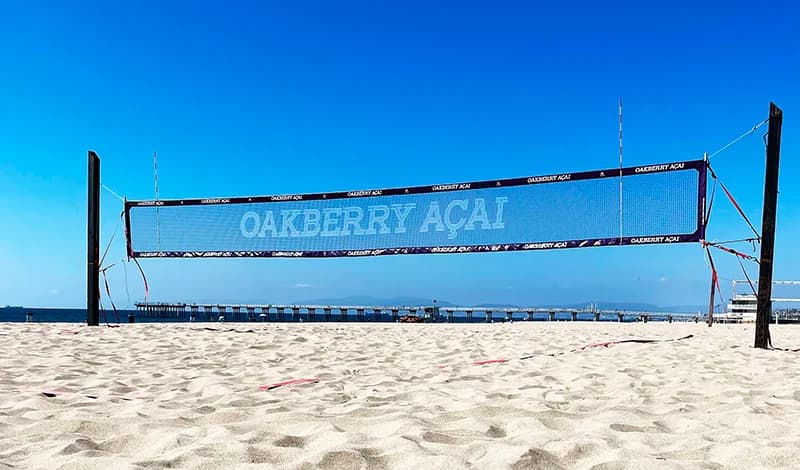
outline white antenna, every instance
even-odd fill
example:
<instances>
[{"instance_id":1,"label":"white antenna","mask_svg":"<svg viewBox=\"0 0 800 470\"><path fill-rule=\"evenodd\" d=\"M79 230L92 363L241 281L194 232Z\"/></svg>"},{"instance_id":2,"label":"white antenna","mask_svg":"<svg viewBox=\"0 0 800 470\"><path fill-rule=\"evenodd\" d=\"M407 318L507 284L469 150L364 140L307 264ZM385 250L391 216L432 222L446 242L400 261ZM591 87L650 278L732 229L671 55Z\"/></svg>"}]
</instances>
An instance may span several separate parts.
<instances>
[{"instance_id":1,"label":"white antenna","mask_svg":"<svg viewBox=\"0 0 800 470\"><path fill-rule=\"evenodd\" d=\"M619 188L619 207L620 215L619 213L620 237L620 244L622 243L623 235L623 170L622 172L623 164L623 106L622 97L620 97L619 102L619 167L620 171Z\"/></svg>"},{"instance_id":2,"label":"white antenna","mask_svg":"<svg viewBox=\"0 0 800 470\"><path fill-rule=\"evenodd\" d=\"M155 200L158 201L159 197L157 165L157 154L154 150L153 157L154 176L155 196ZM157 245L157 250L160 251L160 228L159 211L159 207L157 204L156 207Z\"/></svg>"}]
</instances>

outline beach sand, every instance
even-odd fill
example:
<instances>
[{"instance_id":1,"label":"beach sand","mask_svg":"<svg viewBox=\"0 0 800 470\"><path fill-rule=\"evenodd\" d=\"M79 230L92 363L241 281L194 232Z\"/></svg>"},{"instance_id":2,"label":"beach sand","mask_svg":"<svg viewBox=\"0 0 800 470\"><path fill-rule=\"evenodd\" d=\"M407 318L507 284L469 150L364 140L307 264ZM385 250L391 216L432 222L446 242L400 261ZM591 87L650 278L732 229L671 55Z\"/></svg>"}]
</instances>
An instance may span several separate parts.
<instances>
[{"instance_id":1,"label":"beach sand","mask_svg":"<svg viewBox=\"0 0 800 470\"><path fill-rule=\"evenodd\" d=\"M0 324L0 469L248 468L311 469L627 469L800 468L800 353L752 349L753 325L649 324L516 322L512 324L135 324L112 328L62 324ZM775 346L800 348L800 326L771 326ZM686 340L649 344L626 343L569 352L586 344L633 338L669 339L694 334ZM320 382L290 385L264 392L258 386L297 378L318 378ZM509 358L509 362L474 365L473 361ZM41 393L47 390L60 392L51 398Z\"/></svg>"}]
</instances>

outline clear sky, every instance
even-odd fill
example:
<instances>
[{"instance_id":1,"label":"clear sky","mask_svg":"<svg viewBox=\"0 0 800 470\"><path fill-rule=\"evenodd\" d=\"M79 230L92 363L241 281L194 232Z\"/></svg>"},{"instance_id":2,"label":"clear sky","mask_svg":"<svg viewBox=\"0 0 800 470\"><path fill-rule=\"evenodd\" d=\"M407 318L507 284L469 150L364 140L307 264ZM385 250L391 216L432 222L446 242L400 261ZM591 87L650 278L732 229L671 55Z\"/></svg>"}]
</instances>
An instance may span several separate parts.
<instances>
[{"instance_id":1,"label":"clear sky","mask_svg":"<svg viewBox=\"0 0 800 470\"><path fill-rule=\"evenodd\" d=\"M0 30L0 303L33 306L81 306L85 305L86 219L86 151L93 148L101 155L103 183L132 199L153 198L152 151L158 151L161 198L175 198L312 192L441 183L598 169L617 165L617 99L625 101L625 163L631 165L697 158L718 148L767 116L770 99L785 109L775 278L800 279L800 257L792 241L800 235L800 204L797 115L800 111L800 32L796 2L696 4L637 2L384 2L184 2L33 2L12 0L3 3ZM475 255L432 255L345 259L142 260L154 300L198 302L287 302L359 294L437 298L461 303L506 302L539 304L609 300L675 305L707 303L709 272L700 247L694 244ZM760 228L764 162L763 128L713 160L718 172ZM709 239L748 236L748 229L720 197L709 229ZM102 218L103 247L119 224L120 201L104 190ZM128 303L122 264L108 271L113 296L120 306ZM127 268L130 302L144 299L141 279L132 264ZM741 278L738 263L717 253L722 279ZM114 263L125 258L119 233L108 256Z\"/></svg>"}]
</instances>

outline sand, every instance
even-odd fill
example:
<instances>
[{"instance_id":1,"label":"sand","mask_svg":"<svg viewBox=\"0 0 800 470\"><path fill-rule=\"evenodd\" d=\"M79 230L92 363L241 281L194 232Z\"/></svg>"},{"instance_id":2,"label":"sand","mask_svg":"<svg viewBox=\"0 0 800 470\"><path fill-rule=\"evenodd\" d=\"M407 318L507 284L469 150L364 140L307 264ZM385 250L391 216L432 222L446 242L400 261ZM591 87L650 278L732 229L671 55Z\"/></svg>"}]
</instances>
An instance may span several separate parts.
<instances>
[{"instance_id":1,"label":"sand","mask_svg":"<svg viewBox=\"0 0 800 470\"><path fill-rule=\"evenodd\" d=\"M754 350L752 325L648 324L518 322L511 324L450 325L442 324L140 324L111 328L61 324L0 324L0 469L248 468L311 469L625 469L800 468L800 353ZM585 344L629 338L674 338L692 334L687 340L650 344L621 344L568 352ZM800 347L800 326L772 326L775 345ZM290 385L264 392L258 386L297 378L318 378L320 382ZM487 359L510 359L506 363L472 364ZM41 394L45 390L60 392L51 398Z\"/></svg>"}]
</instances>

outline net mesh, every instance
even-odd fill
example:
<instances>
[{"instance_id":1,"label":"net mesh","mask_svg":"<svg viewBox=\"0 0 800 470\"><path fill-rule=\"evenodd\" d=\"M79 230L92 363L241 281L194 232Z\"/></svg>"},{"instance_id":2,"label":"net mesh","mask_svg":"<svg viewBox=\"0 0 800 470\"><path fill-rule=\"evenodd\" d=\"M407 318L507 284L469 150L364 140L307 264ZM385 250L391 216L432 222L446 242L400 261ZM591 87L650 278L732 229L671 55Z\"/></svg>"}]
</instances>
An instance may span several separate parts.
<instances>
[{"instance_id":1,"label":"net mesh","mask_svg":"<svg viewBox=\"0 0 800 470\"><path fill-rule=\"evenodd\" d=\"M619 170L417 188L330 194L214 200L161 201L157 206L152 201L128 203L129 249L133 256L286 256L327 256L383 254L382 250L404 249L400 253L424 252L430 248L466 251L556 248L574 246L695 241L699 238L705 174L697 165L683 165L671 171L636 171L644 167L625 169L621 205Z\"/></svg>"}]
</instances>

